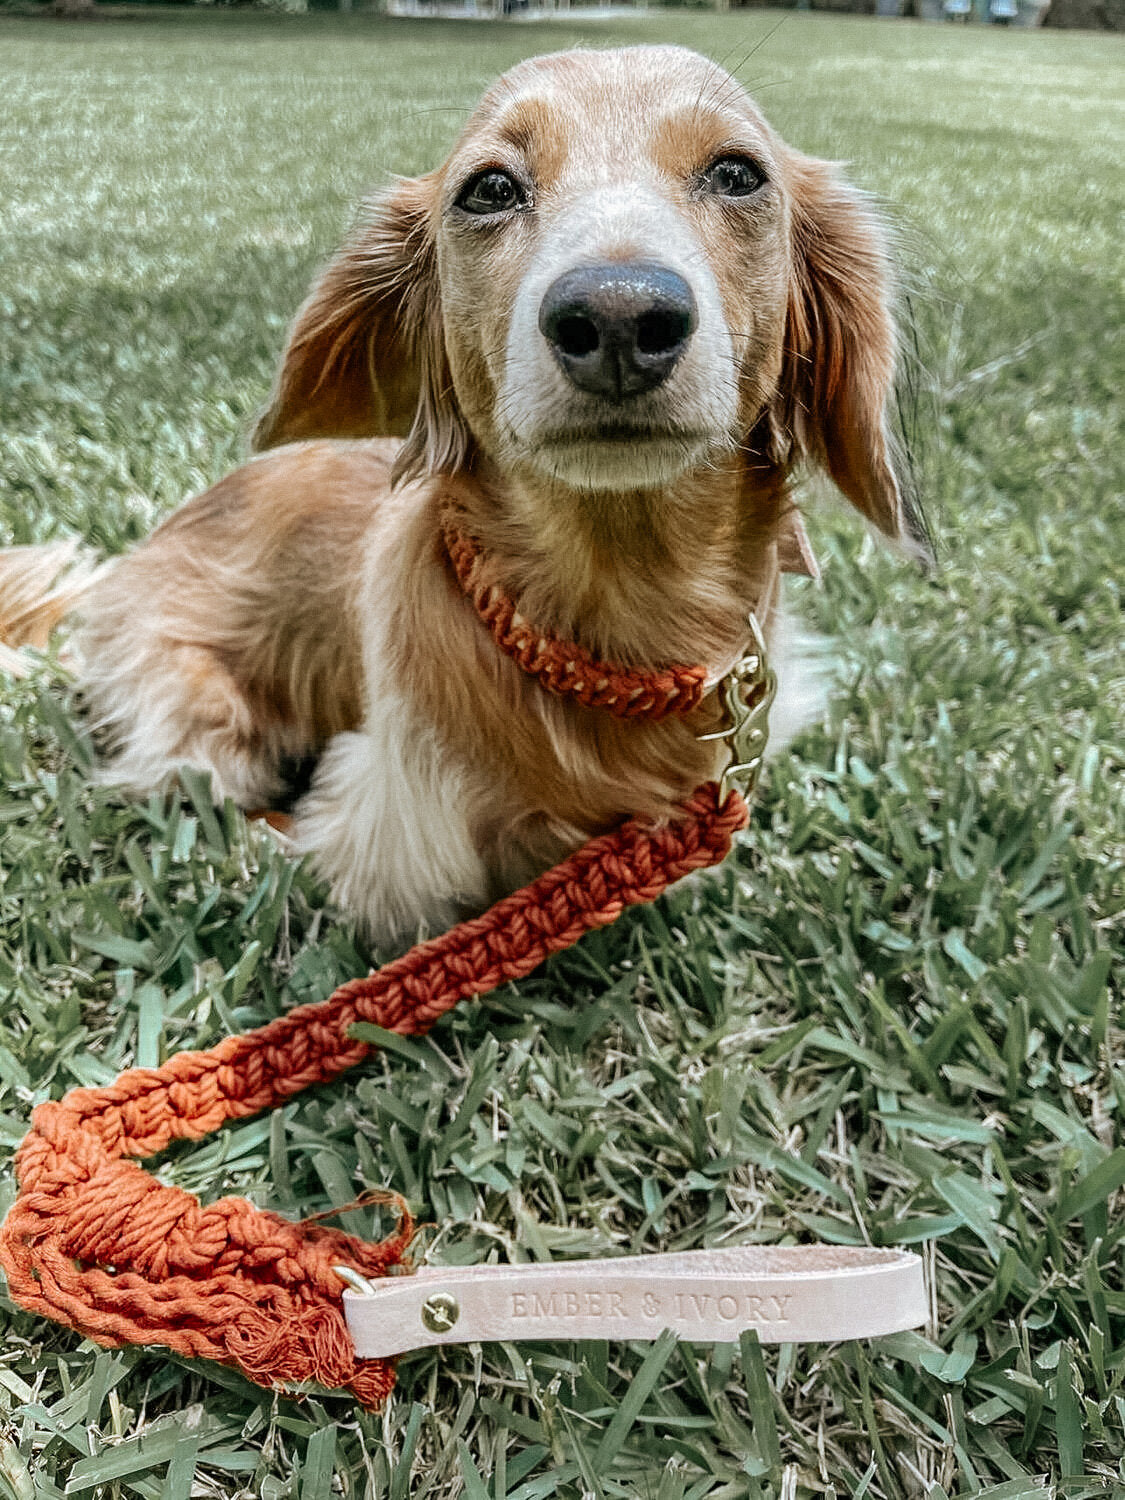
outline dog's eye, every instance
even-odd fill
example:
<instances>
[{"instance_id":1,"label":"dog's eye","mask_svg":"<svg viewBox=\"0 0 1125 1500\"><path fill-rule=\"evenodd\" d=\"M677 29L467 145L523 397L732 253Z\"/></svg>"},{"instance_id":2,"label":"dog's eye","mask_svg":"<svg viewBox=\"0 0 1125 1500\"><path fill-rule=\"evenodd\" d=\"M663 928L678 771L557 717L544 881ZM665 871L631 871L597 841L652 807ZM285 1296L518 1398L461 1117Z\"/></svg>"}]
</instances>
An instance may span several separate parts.
<instances>
[{"instance_id":1,"label":"dog's eye","mask_svg":"<svg viewBox=\"0 0 1125 1500\"><path fill-rule=\"evenodd\" d=\"M519 206L524 202L524 195L519 185L507 172L493 168L480 173L466 184L457 199L457 206L469 213L480 215L498 214Z\"/></svg>"},{"instance_id":2,"label":"dog's eye","mask_svg":"<svg viewBox=\"0 0 1125 1500\"><path fill-rule=\"evenodd\" d=\"M747 157L735 155L725 155L715 160L701 175L701 185L705 191L726 197L744 197L752 195L766 183L766 176L754 161Z\"/></svg>"}]
</instances>

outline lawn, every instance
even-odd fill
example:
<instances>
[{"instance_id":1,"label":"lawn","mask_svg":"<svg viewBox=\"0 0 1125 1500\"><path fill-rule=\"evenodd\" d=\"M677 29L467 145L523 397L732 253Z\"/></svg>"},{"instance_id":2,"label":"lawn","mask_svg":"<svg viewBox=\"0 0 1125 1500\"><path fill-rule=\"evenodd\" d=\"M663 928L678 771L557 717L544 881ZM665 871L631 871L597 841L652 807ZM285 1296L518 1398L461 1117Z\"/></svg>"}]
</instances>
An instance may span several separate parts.
<instances>
[{"instance_id":1,"label":"lawn","mask_svg":"<svg viewBox=\"0 0 1125 1500\"><path fill-rule=\"evenodd\" d=\"M839 683L829 719L775 763L748 836L721 875L698 879L341 1082L163 1161L161 1176L210 1198L233 1190L287 1214L314 1212L384 1186L408 1196L436 1260L531 1259L808 1239L923 1247L935 1282L935 1325L879 1342L738 1352L733 1346L495 1345L404 1357L388 1410L374 1417L325 1391L274 1397L229 1371L143 1350L105 1351L0 1302L0 1496L31 1497L509 1497L643 1496L647 1500L948 1495L1125 1495L1125 1082L1119 988L1125 856L1121 359L1122 39L751 12L530 26L181 14L80 25L0 20L0 543L80 534L116 551L241 458L293 310L366 186L435 164L483 83L525 53L583 42L675 38L728 60L792 141L849 162L897 223L914 325L908 412L941 566L929 579L873 544L838 504L809 503L825 584L793 588L808 621L834 637ZM34 1102L251 1027L365 969L373 957L266 835L186 794L131 804L88 784L89 750L51 662L0 689L0 1138L14 1148ZM346 1214L346 1227L370 1236L387 1228L370 1209Z\"/></svg>"}]
</instances>

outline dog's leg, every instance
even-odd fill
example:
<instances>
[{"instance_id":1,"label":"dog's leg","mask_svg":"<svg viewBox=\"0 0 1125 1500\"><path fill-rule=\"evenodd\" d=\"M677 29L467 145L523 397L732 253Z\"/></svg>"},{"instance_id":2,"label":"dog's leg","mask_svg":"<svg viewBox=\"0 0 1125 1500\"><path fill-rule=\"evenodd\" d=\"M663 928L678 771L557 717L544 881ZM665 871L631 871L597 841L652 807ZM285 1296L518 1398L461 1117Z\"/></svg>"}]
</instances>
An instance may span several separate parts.
<instances>
[{"instance_id":1,"label":"dog's leg","mask_svg":"<svg viewBox=\"0 0 1125 1500\"><path fill-rule=\"evenodd\" d=\"M472 794L468 777L398 699L389 693L376 699L361 732L335 735L322 757L311 790L295 809L293 832L298 848L312 854L315 872L331 886L334 901L359 917L367 933L379 944L391 944L442 931L470 911L486 905L489 892L485 867L472 838L470 824Z\"/></svg>"},{"instance_id":2,"label":"dog's leg","mask_svg":"<svg viewBox=\"0 0 1125 1500\"><path fill-rule=\"evenodd\" d=\"M106 740L106 753L98 780L142 792L168 783L182 766L189 765L210 772L215 800L230 796L242 807L267 806L280 788L279 760L286 749L281 735L264 728L228 669L205 647L172 644L155 638L136 642L132 653L90 652L91 642L87 637L82 684L92 726Z\"/></svg>"},{"instance_id":3,"label":"dog's leg","mask_svg":"<svg viewBox=\"0 0 1125 1500\"><path fill-rule=\"evenodd\" d=\"M245 805L267 802L281 782L276 768L280 750L262 730L231 674L212 651L163 639L153 628L151 611L130 587L115 587L113 560L98 566L92 555L69 540L40 546L16 547L0 552L0 667L24 676L28 663L14 648L26 645L45 651L52 631L71 613L90 611L78 652L84 694L91 711L92 729L105 733L110 749L98 779L142 792L169 781L181 765L189 764L210 771L217 799L229 795ZM116 614L99 608L99 599L116 604Z\"/></svg>"}]
</instances>

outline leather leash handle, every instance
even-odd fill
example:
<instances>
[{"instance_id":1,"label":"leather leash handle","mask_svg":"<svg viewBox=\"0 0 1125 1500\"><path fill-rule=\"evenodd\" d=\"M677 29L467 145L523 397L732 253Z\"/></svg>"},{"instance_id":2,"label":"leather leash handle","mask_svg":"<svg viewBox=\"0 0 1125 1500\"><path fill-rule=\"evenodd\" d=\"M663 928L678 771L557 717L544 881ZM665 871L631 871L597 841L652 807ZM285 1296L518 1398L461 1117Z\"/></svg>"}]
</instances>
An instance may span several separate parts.
<instances>
[{"instance_id":1,"label":"leather leash handle","mask_svg":"<svg viewBox=\"0 0 1125 1500\"><path fill-rule=\"evenodd\" d=\"M574 1262L422 1268L413 1275L394 1275L364 1290L344 1294L345 1315L359 1357L384 1358L422 1347L469 1342L654 1338L666 1327L693 1342L734 1342L742 1331L754 1328L763 1343L824 1342L880 1336L924 1325L928 1308L922 1261L916 1254L895 1250L814 1245L802 1247L752 1246Z\"/></svg>"}]
</instances>

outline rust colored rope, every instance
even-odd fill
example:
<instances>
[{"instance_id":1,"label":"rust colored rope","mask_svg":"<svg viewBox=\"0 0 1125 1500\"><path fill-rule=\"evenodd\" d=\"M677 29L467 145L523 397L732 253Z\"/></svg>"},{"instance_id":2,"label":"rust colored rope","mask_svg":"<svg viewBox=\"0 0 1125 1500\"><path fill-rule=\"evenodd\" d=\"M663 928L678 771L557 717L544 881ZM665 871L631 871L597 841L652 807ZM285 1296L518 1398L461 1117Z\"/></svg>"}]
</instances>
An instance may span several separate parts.
<instances>
[{"instance_id":1,"label":"rust colored rope","mask_svg":"<svg viewBox=\"0 0 1125 1500\"><path fill-rule=\"evenodd\" d=\"M628 668L599 660L581 646L532 625L520 615L511 599L500 589L483 582L484 555L470 535L459 525L456 515L448 508L441 519L445 544L458 581L500 649L552 694L572 697L585 706L601 708L615 717L642 717L658 721L671 715L686 715L699 705L706 691L706 673L703 666L672 664L662 668Z\"/></svg>"},{"instance_id":2,"label":"rust colored rope","mask_svg":"<svg viewBox=\"0 0 1125 1500\"><path fill-rule=\"evenodd\" d=\"M355 1021L367 1021L403 1035L422 1033L458 1002L528 974L550 954L570 946L586 931L611 923L628 906L649 901L687 873L721 862L748 813L742 798L707 782L684 804L681 817L656 827L633 820L592 841L526 888L363 979L344 984L325 1002L304 1006L245 1036L228 1038L208 1052L178 1054L161 1068L128 1070L107 1088L79 1089L37 1108L16 1159L20 1192L0 1231L0 1256L12 1297L23 1307L59 1321L105 1345L149 1344L238 1366L261 1385L287 1385L307 1381L350 1390L363 1405L378 1406L393 1387L393 1368L387 1361L357 1361L342 1313L342 1283L332 1266L350 1265L367 1277L383 1276L400 1264L412 1230L408 1218L382 1243L368 1243L314 1223L294 1223L233 1197L205 1206L187 1192L161 1183L137 1164L178 1140L197 1140L229 1121L277 1106L306 1088L329 1081L367 1056L371 1049L348 1034Z\"/></svg>"}]
</instances>

